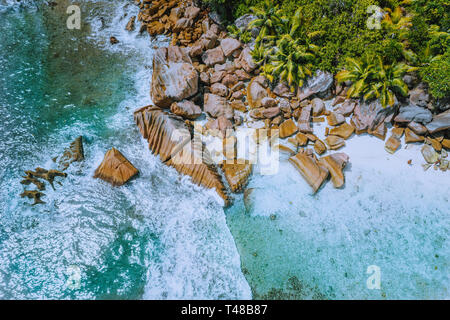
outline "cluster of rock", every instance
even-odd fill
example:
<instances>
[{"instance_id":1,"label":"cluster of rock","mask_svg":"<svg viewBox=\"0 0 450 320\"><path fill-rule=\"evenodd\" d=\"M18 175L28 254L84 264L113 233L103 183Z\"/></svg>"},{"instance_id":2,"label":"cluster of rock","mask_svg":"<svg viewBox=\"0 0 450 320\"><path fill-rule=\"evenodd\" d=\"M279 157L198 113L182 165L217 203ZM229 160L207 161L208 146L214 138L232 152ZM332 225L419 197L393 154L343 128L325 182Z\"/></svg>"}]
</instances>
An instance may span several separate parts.
<instances>
[{"instance_id":1,"label":"cluster of rock","mask_svg":"<svg viewBox=\"0 0 450 320\"><path fill-rule=\"evenodd\" d=\"M159 155L161 160L181 173L189 175L195 183L210 188L214 188L223 199L229 200L229 192L239 192L243 190L252 171L252 164L237 158L236 152L225 152L236 148L236 138L232 131L240 126L256 129L271 128L280 130L280 138L287 138L297 133L296 139L307 139L296 146L306 145L308 141L315 141L315 150L322 150L321 155L328 148L313 135L310 120L313 107L305 99L328 91L333 83L333 76L319 71L308 83L307 90L295 96L286 85L280 84L272 91L267 80L258 74L257 66L252 59L250 47L233 38L228 37L226 32L205 13L190 2L181 2L174 6L172 2L140 2L141 12L137 20L142 21L142 28L152 29L151 36L159 23L164 24L158 33L173 34L173 42L168 48L160 48L154 53L151 97L154 105L141 108L134 113L135 121L153 153ZM292 160L305 178L309 182L314 179L313 167L302 166L306 160L320 168L324 181L330 173L335 187L341 187L344 182L342 170L349 158L345 155L338 154L318 159L308 151L299 149L292 154L298 158ZM224 162L207 161L209 151L204 144L195 148L193 140L194 132L200 132L204 136L221 137L224 141ZM321 115L324 108L319 104L313 108L315 117ZM172 159L184 157L198 161L175 161ZM344 126L336 130L336 138L346 130ZM174 131L185 133L174 138ZM186 30L193 35L185 38ZM331 137L329 143L337 144ZM190 27L176 28L181 25Z\"/></svg>"},{"instance_id":2,"label":"cluster of rock","mask_svg":"<svg viewBox=\"0 0 450 320\"><path fill-rule=\"evenodd\" d=\"M441 105L438 111L434 107L423 85L419 84L418 86L410 91L409 99L406 104L399 106L389 121L393 123L394 127L391 132L391 136L386 140L385 149L390 153L394 153L400 148L402 143L401 139L404 137L404 144L417 143L424 143L425 145L421 150L427 163L424 166L425 171L434 163L436 169L440 168L442 171L446 171L448 167L448 161L445 159L447 154L446 150L450 149L450 106ZM431 154L432 152L424 152L423 150L432 150L439 156L426 157L425 154ZM443 112L433 114L430 110ZM436 159L433 163L430 163L430 159ZM438 155L442 152L442 156Z\"/></svg>"},{"instance_id":3,"label":"cluster of rock","mask_svg":"<svg viewBox=\"0 0 450 320\"><path fill-rule=\"evenodd\" d=\"M25 171L25 175L20 183L25 186L33 184L37 188L34 190L25 190L19 195L23 198L26 197L34 200L33 205L40 204L46 204L40 198L46 195L42 191L46 190L45 183L40 180L47 181L55 191L54 182L57 177L67 178L67 173L63 172L74 162L78 162L84 160L83 140L81 136L76 138L64 152L62 156L54 158L53 160L58 163L59 170L53 169L48 170L43 168L38 167L34 171L30 170Z\"/></svg>"},{"instance_id":4,"label":"cluster of rock","mask_svg":"<svg viewBox=\"0 0 450 320\"><path fill-rule=\"evenodd\" d=\"M376 101L367 103L347 98L348 86L335 83L333 75L319 70L307 82L303 87L294 90L282 82L272 87L266 78L259 74L259 68L252 59L250 47L227 35L223 28L212 19L210 13L195 6L192 1L145 1L136 1L141 9L137 20L141 22L140 31L148 30L149 35L164 34L173 36L171 44L168 48L160 48L154 53L153 72L150 95L154 104L137 110L134 116L141 133L148 140L151 151L160 156L161 160L181 173L190 175L194 182L209 188L214 188L225 200L229 199L227 189L233 192L241 191L252 171L252 166L232 156L225 155L225 149L235 149L236 139L233 135L233 130L240 126L255 129L277 129L283 142L279 145L280 151L289 155L289 160L316 192L329 175L336 189L344 185L343 169L348 161L348 156L342 153L325 154L342 148L353 134L371 134L385 141L389 126L393 124L392 136L386 140L386 150L393 153L401 146L401 137L405 134L405 143L420 141L429 144L438 152L449 146L449 111L434 116L428 108L429 97L420 85L410 92L409 104L384 108ZM191 139L197 131L204 135L224 138L224 161L218 164L204 160L200 163L182 164L172 158L186 157L192 159L202 158L197 150L207 151L205 145L195 146ZM314 134L313 125L319 122L328 123L323 141ZM333 99L331 111L326 108L325 101ZM176 138L171 137L175 131L186 133ZM134 29L134 20L127 25L128 30ZM252 19L242 19L246 25ZM446 162L439 157L439 162Z\"/></svg>"},{"instance_id":5,"label":"cluster of rock","mask_svg":"<svg viewBox=\"0 0 450 320\"><path fill-rule=\"evenodd\" d=\"M56 177L67 177L67 174L60 171L52 169L48 170L38 167L34 171L30 170L25 171L26 176L23 176L23 180L21 182L22 185L28 186L32 184L36 186L37 190L25 190L19 195L23 198L26 197L30 199L34 199L34 203L31 205L42 204L46 203L40 199L45 195L43 192L46 188L44 183L40 179L47 181L52 187L54 190L54 182Z\"/></svg>"}]
</instances>

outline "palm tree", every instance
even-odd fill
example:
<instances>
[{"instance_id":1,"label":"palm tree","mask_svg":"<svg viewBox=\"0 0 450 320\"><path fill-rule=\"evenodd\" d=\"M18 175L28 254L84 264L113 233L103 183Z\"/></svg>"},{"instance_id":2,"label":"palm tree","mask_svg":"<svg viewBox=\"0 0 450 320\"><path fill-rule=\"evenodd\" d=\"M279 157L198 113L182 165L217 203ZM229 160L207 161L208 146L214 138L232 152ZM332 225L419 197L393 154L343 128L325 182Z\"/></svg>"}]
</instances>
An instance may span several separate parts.
<instances>
[{"instance_id":1,"label":"palm tree","mask_svg":"<svg viewBox=\"0 0 450 320\"><path fill-rule=\"evenodd\" d=\"M360 59L346 58L346 69L340 72L336 75L336 79L340 82L351 81L352 84L347 94L348 97L358 98L362 96L364 100L378 99L383 107L394 106L396 95L408 96L408 88L403 79L404 74L418 69L403 63L394 63L390 65L385 65L381 57L376 58L372 55L365 55Z\"/></svg>"},{"instance_id":2,"label":"palm tree","mask_svg":"<svg viewBox=\"0 0 450 320\"><path fill-rule=\"evenodd\" d=\"M357 98L361 96L366 91L368 86L370 82L374 77L376 72L376 66L373 55L364 54L361 59L346 58L346 68L338 73L336 76L336 78L340 83L348 81L353 82L347 93L348 98Z\"/></svg>"},{"instance_id":3,"label":"palm tree","mask_svg":"<svg viewBox=\"0 0 450 320\"><path fill-rule=\"evenodd\" d=\"M408 96L408 87L403 80L405 73L417 70L417 68L409 66L404 63L394 63L390 65L384 65L382 60L379 56L377 69L373 83L369 86L364 95L364 100L369 100L375 98L379 99L380 102L383 107L392 106L395 104L395 98L397 94L404 97Z\"/></svg>"},{"instance_id":4,"label":"palm tree","mask_svg":"<svg viewBox=\"0 0 450 320\"><path fill-rule=\"evenodd\" d=\"M277 48L274 54L269 57L269 63L264 66L263 69L264 74L272 81L277 78L282 81L286 81L290 85L292 90L294 89L294 85L303 86L304 81L307 77L312 75L312 63L318 50L317 46L306 43L301 43L301 39L294 40L290 34L284 34L277 43Z\"/></svg>"},{"instance_id":5,"label":"palm tree","mask_svg":"<svg viewBox=\"0 0 450 320\"><path fill-rule=\"evenodd\" d=\"M277 32L277 28L283 25L284 22L281 13L281 11L278 7L278 5L273 6L270 0L264 0L262 8L256 7L251 7L250 9L258 18L254 20L248 25L248 29L257 28L261 28L259 35L256 39L256 43L258 43L268 36L274 36Z\"/></svg>"}]
</instances>

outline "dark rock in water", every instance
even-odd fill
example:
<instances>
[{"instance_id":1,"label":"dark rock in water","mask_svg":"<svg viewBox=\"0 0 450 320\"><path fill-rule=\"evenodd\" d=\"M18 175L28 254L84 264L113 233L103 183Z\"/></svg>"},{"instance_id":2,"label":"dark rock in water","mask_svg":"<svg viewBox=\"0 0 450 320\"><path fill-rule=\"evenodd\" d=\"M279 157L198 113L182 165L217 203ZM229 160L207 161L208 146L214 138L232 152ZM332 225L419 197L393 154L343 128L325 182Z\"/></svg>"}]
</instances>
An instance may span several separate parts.
<instances>
[{"instance_id":1,"label":"dark rock in water","mask_svg":"<svg viewBox=\"0 0 450 320\"><path fill-rule=\"evenodd\" d=\"M110 43L113 45L119 43L119 41L116 37L112 36L110 38Z\"/></svg>"},{"instance_id":2,"label":"dark rock in water","mask_svg":"<svg viewBox=\"0 0 450 320\"><path fill-rule=\"evenodd\" d=\"M83 160L84 160L83 140L82 136L80 136L74 140L70 145L70 147L65 150L63 154L58 160L59 164L62 169L62 170L66 170L70 165L73 162L79 162Z\"/></svg>"},{"instance_id":3,"label":"dark rock in water","mask_svg":"<svg viewBox=\"0 0 450 320\"><path fill-rule=\"evenodd\" d=\"M44 197L44 193L37 191L25 191L19 195L23 198L26 197L30 199L34 199L34 203L32 204L33 206L39 204L46 204L40 199L43 195Z\"/></svg>"},{"instance_id":4,"label":"dark rock in water","mask_svg":"<svg viewBox=\"0 0 450 320\"><path fill-rule=\"evenodd\" d=\"M100 165L95 172L94 178L99 178L108 182L116 186L121 186L127 182L139 172L116 148L111 148L105 155L104 159Z\"/></svg>"},{"instance_id":5,"label":"dark rock in water","mask_svg":"<svg viewBox=\"0 0 450 320\"><path fill-rule=\"evenodd\" d=\"M128 31L134 31L135 29L135 22L136 16L132 16L127 24L125 29Z\"/></svg>"},{"instance_id":6,"label":"dark rock in water","mask_svg":"<svg viewBox=\"0 0 450 320\"><path fill-rule=\"evenodd\" d=\"M37 188L38 190L43 191L45 190L45 184L34 177L29 175L22 177L24 178L21 182L21 184L26 185L34 184Z\"/></svg>"},{"instance_id":7,"label":"dark rock in water","mask_svg":"<svg viewBox=\"0 0 450 320\"><path fill-rule=\"evenodd\" d=\"M38 167L33 171L27 170L29 171L25 171L26 175L31 178L38 178L43 179L49 182L49 183L52 187L54 190L54 185L53 183L56 177L67 177L67 174L57 170L48 170Z\"/></svg>"}]
</instances>

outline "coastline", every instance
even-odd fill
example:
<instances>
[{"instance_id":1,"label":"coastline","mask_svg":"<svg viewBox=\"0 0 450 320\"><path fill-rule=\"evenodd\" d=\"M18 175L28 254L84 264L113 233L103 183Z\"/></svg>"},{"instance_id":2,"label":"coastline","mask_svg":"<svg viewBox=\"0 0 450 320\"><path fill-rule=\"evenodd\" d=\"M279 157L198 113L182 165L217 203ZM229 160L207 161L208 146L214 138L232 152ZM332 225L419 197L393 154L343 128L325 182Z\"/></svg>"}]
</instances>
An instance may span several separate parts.
<instances>
[{"instance_id":1,"label":"coastline","mask_svg":"<svg viewBox=\"0 0 450 320\"><path fill-rule=\"evenodd\" d=\"M122 299L131 297L139 299L415 299L448 298L450 244L447 236L450 229L448 214L450 188L448 173L433 169L423 170L422 143L405 145L403 137L400 149L394 155L384 151L385 141L365 133L351 136L341 149L323 154L346 153L351 158L343 170L345 184L336 190L331 181L323 184L316 193L288 159L293 155L282 151L279 172L274 175L260 175L258 164L253 166L253 174L230 172L228 178L217 165L218 178L234 203L223 209L224 200L215 190L198 181L163 162L160 154L152 154L148 141L139 129L133 118L135 110L153 103L150 97L153 60L157 47L169 46L168 35L149 37L139 34L139 23L133 31L124 30L132 15L138 16L138 6L124 1L116 4L104 21L104 11L110 4L89 2L89 34L85 37L98 52L95 60L100 66L102 53L109 59L106 65L119 71L113 73L94 67L89 71L106 73L101 77L78 75L79 83L63 88L75 95L74 102L58 109L59 102L54 104L55 113L43 118L43 128L36 127L50 137L36 135L36 140L9 141L7 159L15 170L1 182L11 202L3 201L0 229L0 270L15 280L15 286L0 276L0 296L4 298L73 298ZM86 145L86 159L68 169L69 178L54 190L48 190L46 206L30 207L27 201L18 199L18 180L24 168L39 165L54 167L50 154L61 153L72 139L83 134ZM140 170L140 176L120 187L92 178L106 151L115 146ZM202 115L195 121L185 121L186 127L194 131L208 124L216 126L215 138L221 138L222 124L215 117ZM382 290L369 290L366 286L368 265L379 265L382 269ZM64 287L68 267L74 265L81 269L82 288L72 291ZM246 120L239 126L259 128L266 126L265 119L252 119L248 114L253 108L246 104L247 112L234 112ZM310 116L312 129L319 140L325 141L326 122L311 122L316 116ZM35 129L33 120L26 120L23 126L23 137ZM332 99L324 99L327 112L333 112ZM161 108L169 118L174 113L170 107ZM75 61L93 58L89 51ZM386 141L394 129L387 123ZM287 137L280 144L293 148ZM239 127L234 117L229 119L232 127ZM113 45L109 42L112 35L120 42ZM52 127L49 119L57 119L58 126ZM67 63L55 64L60 66L62 75ZM77 53L67 55L70 63ZM205 91L201 95L192 101L203 100ZM303 149L315 149L311 142ZM50 88L60 87L54 80ZM71 79L61 77L60 84ZM243 81L249 87L250 79Z\"/></svg>"}]
</instances>

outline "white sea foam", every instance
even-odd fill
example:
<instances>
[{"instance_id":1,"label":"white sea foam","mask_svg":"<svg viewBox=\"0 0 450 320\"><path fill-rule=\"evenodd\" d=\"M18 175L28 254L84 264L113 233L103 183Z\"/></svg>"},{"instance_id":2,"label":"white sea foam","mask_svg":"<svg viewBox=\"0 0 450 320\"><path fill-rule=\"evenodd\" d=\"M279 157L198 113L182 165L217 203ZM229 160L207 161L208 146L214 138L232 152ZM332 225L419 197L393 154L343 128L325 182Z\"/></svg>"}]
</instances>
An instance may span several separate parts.
<instances>
[{"instance_id":1,"label":"white sea foam","mask_svg":"<svg viewBox=\"0 0 450 320\"><path fill-rule=\"evenodd\" d=\"M140 169L140 177L122 189L123 194L133 204L136 215L143 216L150 228L158 237L157 245L150 250L148 261L148 280L143 298L148 299L201 299L228 298L232 299L251 298L250 289L240 269L240 259L230 232L226 224L224 210L214 191L206 190L191 183L190 178L181 176L173 169L162 164L157 157L151 155L147 144L137 132L132 119L134 109L151 103L149 95L150 87L153 46L167 45L167 39L160 38L151 42L147 35L139 36L136 31L131 33L125 30L125 26L130 16L138 14L137 6L124 6L119 3L115 6L112 22L106 21L103 25L98 16L93 19L94 36L93 40L97 43L103 43L108 50L119 51L131 57L130 62L135 69L138 64L135 80L136 95L121 103L116 114L108 122L110 126L119 132L133 128L134 133L117 143L117 147ZM97 150L95 158L96 166L100 163L104 150ZM110 36L115 36L120 42L112 47L108 42ZM124 11L129 14L124 17Z\"/></svg>"}]
</instances>

